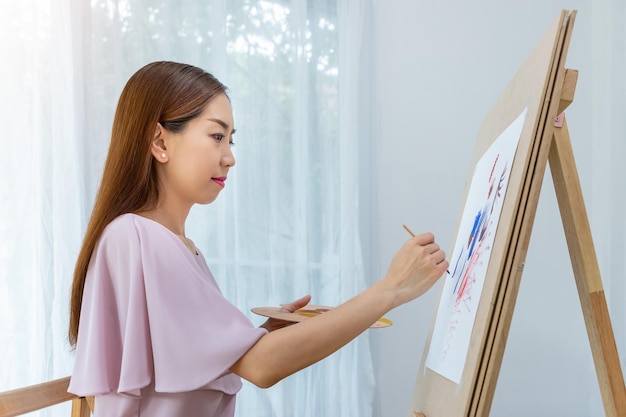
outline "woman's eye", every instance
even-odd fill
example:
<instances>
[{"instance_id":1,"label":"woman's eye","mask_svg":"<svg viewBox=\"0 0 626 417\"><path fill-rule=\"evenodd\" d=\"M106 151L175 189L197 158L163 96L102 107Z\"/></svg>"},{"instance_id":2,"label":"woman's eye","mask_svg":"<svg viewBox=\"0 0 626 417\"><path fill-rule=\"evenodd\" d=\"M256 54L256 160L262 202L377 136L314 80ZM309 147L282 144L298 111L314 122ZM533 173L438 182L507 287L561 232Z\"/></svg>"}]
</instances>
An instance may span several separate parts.
<instances>
[{"instance_id":1,"label":"woman's eye","mask_svg":"<svg viewBox=\"0 0 626 417\"><path fill-rule=\"evenodd\" d=\"M214 134L213 136L218 142L222 142L221 141L224 137L224 135L222 134Z\"/></svg>"}]
</instances>

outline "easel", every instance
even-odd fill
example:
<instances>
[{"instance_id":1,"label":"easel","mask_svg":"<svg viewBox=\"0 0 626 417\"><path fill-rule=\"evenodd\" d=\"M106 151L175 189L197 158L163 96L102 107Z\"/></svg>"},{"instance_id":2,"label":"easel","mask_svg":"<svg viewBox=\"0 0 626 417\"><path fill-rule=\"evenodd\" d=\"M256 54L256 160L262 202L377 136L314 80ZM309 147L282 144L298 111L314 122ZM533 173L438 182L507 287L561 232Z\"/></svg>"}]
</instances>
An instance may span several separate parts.
<instances>
[{"instance_id":1,"label":"easel","mask_svg":"<svg viewBox=\"0 0 626 417\"><path fill-rule=\"evenodd\" d=\"M506 231L507 243L498 254L503 260L493 268L494 288L487 302L492 304L491 308L484 307L482 318L489 324L479 329L467 356L478 358L464 372L463 383L458 387L427 369L418 379L410 413L411 417L483 417L489 414L514 308L545 168L549 162L568 247L605 411L607 417L626 417L626 390L600 275L598 264L564 112L573 100L579 72L563 67L576 12L563 11L553 33L548 37L544 50L548 50L553 34L556 40L546 88L543 98L547 104L540 104L536 137L530 142L528 162L519 186L519 200L515 211L511 211L513 220ZM504 108L511 103L505 101Z\"/></svg>"},{"instance_id":2,"label":"easel","mask_svg":"<svg viewBox=\"0 0 626 417\"><path fill-rule=\"evenodd\" d=\"M580 299L606 415L608 417L626 416L626 390L607 305L582 193L567 125L563 111L572 102L578 73L567 69L561 98L560 111L550 148L549 161L577 287Z\"/></svg>"},{"instance_id":3,"label":"easel","mask_svg":"<svg viewBox=\"0 0 626 417\"><path fill-rule=\"evenodd\" d=\"M578 74L576 70L567 69L565 75L559 108L559 115L556 120L549 153L549 162L574 274L586 326L606 415L608 417L626 416L626 390L607 305L589 223L579 179L564 111L573 100ZM475 397L476 409L474 416L488 415L490 405L493 395L492 391L487 398ZM421 413L414 413L418 417Z\"/></svg>"}]
</instances>

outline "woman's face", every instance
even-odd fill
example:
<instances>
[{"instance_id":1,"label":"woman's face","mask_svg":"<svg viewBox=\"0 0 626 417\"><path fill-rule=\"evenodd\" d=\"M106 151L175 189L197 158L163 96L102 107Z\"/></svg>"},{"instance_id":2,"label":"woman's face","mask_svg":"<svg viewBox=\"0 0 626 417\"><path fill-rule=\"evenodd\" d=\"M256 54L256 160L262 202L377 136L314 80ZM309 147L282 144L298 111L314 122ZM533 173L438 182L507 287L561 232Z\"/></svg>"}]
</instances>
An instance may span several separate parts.
<instances>
[{"instance_id":1,"label":"woman's face","mask_svg":"<svg viewBox=\"0 0 626 417\"><path fill-rule=\"evenodd\" d=\"M234 123L231 105L229 100L225 94L221 94L209 102L201 115L189 121L183 131L179 133L173 133L161 128L162 143L163 149L160 156L157 151L155 157L161 161L162 154L166 154L166 159L161 166L159 177L162 187L163 198L174 199L183 204L205 204L213 202L224 187L229 170L236 163L231 148L233 140Z\"/></svg>"}]
</instances>

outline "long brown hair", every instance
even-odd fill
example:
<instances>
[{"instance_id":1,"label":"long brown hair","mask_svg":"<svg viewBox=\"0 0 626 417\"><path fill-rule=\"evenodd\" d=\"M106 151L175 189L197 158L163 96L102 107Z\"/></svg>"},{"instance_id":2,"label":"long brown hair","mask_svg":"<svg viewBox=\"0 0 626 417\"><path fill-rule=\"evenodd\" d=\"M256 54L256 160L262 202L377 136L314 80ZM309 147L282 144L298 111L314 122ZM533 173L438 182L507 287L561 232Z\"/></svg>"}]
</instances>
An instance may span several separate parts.
<instances>
[{"instance_id":1,"label":"long brown hair","mask_svg":"<svg viewBox=\"0 0 626 417\"><path fill-rule=\"evenodd\" d=\"M110 145L101 182L92 213L75 267L71 294L68 338L71 345L76 346L82 300L87 270L93 250L105 227L114 219L122 214L135 212L156 207L159 196L158 181L155 166L156 162L149 151L158 123L168 130L176 133L184 129L188 121L200 115L208 103L215 97L226 92L226 87L210 74L199 68L189 65L172 62L154 62L143 67L129 79L120 96L114 118Z\"/></svg>"}]
</instances>

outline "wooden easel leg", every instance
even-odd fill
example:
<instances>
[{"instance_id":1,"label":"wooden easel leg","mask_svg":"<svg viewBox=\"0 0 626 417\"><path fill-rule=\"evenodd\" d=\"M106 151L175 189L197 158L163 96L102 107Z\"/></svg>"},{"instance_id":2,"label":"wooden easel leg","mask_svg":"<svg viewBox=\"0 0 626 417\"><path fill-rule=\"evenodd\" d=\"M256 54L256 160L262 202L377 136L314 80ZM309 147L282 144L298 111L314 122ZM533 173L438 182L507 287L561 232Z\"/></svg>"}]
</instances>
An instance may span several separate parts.
<instances>
[{"instance_id":1,"label":"wooden easel leg","mask_svg":"<svg viewBox=\"0 0 626 417\"><path fill-rule=\"evenodd\" d=\"M605 411L607 417L626 417L626 390L605 296L590 228L566 122L564 119L561 127L555 127L549 157L549 161L573 269L590 343Z\"/></svg>"}]
</instances>

